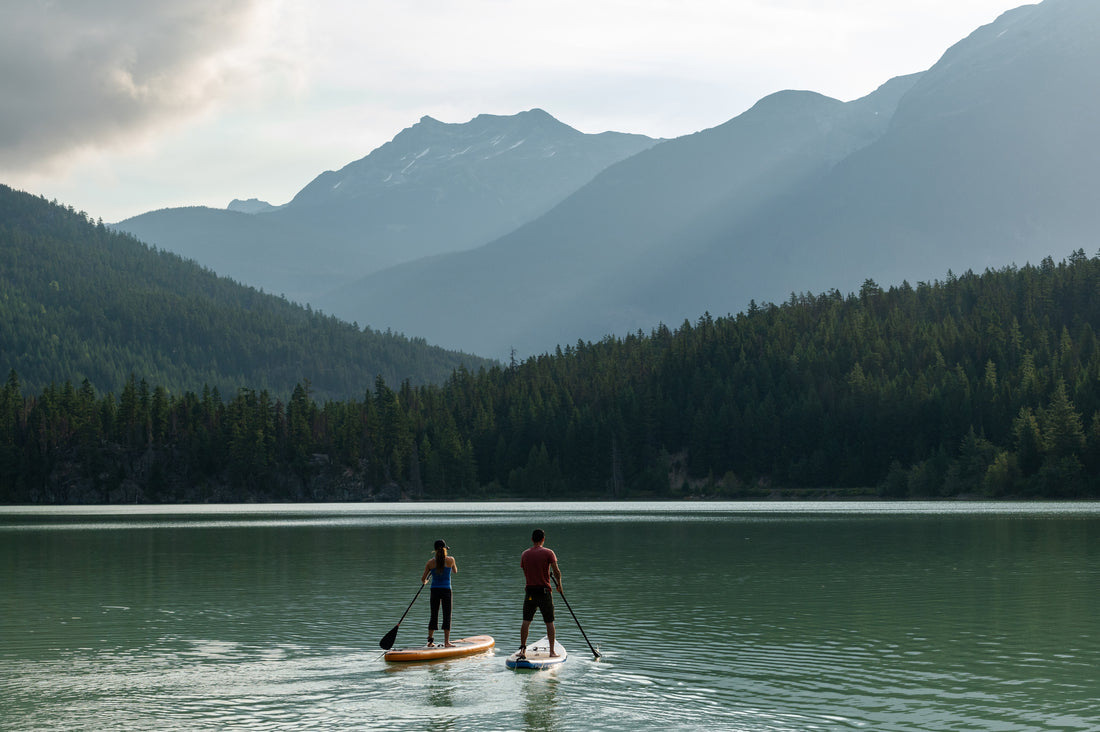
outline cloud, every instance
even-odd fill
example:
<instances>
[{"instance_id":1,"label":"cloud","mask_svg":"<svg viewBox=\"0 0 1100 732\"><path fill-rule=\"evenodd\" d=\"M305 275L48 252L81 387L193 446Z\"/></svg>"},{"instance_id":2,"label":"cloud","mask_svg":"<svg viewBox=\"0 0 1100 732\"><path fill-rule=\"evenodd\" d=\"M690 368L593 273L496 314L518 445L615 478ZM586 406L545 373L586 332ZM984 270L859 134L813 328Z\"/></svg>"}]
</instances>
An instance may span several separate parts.
<instances>
[{"instance_id":1,"label":"cloud","mask_svg":"<svg viewBox=\"0 0 1100 732\"><path fill-rule=\"evenodd\" d=\"M258 11L259 0L174 0L162 3L145 0L59 0L35 2L0 0L3 19L0 33L0 168L38 167L78 151L112 146L201 113L242 83L244 70L240 55Z\"/></svg>"}]
</instances>

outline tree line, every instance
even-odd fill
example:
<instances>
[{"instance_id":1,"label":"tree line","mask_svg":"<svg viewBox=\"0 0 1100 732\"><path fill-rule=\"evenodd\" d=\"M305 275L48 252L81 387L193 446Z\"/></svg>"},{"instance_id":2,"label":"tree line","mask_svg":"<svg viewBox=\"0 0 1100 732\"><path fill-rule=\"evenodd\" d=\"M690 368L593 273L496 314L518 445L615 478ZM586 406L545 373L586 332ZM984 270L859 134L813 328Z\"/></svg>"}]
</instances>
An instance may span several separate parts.
<instances>
[{"instance_id":1,"label":"tree line","mask_svg":"<svg viewBox=\"0 0 1100 732\"><path fill-rule=\"evenodd\" d=\"M14 370L0 393L0 502L239 500L371 500L397 498L639 498L873 495L888 497L1088 498L1100 496L1100 347L1093 326L1100 321L1100 259L1078 250L1066 260L966 274L885 289L868 279L858 293L793 294L786 303L755 304L735 316L712 317L595 342L581 342L519 362L454 370L443 384L389 383L381 374L352 399L318 398L309 382L299 383L287 396L245 386L226 396L214 388L178 393L131 374L117 392L98 393L86 378L25 394Z\"/></svg>"}]
</instances>

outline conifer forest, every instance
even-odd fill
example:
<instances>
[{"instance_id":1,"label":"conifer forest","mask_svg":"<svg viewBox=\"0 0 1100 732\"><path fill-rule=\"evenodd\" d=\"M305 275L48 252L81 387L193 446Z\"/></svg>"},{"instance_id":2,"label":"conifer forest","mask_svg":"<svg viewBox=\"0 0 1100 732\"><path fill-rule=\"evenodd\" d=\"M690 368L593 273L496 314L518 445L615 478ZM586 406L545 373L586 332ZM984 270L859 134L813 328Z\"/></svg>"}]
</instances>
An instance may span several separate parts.
<instances>
[{"instance_id":1,"label":"conifer forest","mask_svg":"<svg viewBox=\"0 0 1100 732\"><path fill-rule=\"evenodd\" d=\"M1064 260L947 276L941 281L883 287L868 279L858 293L794 294L784 303L750 303L746 311L592 342L578 342L520 361L460 363L439 380L366 376L354 396L334 396L304 377L289 389L237 380L232 390L156 378L182 370L132 371L112 385L95 384L88 375L29 388L13 366L0 390L0 502L27 504L150 502L335 501L418 499L646 499L877 496L888 498L1100 498L1100 280L1100 258L1078 250ZM8 327L34 328L34 317L8 312ZM12 312L23 303L7 292L0 305ZM149 310L148 297L132 307Z\"/></svg>"}]
</instances>

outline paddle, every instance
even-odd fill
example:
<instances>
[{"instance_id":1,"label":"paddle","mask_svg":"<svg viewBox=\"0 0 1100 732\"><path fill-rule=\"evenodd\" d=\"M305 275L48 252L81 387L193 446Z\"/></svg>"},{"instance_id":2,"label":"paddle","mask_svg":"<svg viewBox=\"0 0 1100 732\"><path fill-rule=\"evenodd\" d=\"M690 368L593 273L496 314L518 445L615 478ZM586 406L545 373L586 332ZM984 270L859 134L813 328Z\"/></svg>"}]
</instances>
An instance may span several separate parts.
<instances>
[{"instance_id":1,"label":"paddle","mask_svg":"<svg viewBox=\"0 0 1100 732\"><path fill-rule=\"evenodd\" d=\"M391 649L396 639L399 627L401 623L415 602L423 588L428 583L422 583L416 594L406 610L401 617L396 625L380 640L379 644L380 648L387 650Z\"/></svg>"},{"instance_id":2,"label":"paddle","mask_svg":"<svg viewBox=\"0 0 1100 732\"><path fill-rule=\"evenodd\" d=\"M576 623L591 651L596 659L600 658L600 654L593 646L587 637L576 615L573 611L569 603L562 590L561 586L556 577L553 577L556 586L571 615Z\"/></svg>"}]
</instances>

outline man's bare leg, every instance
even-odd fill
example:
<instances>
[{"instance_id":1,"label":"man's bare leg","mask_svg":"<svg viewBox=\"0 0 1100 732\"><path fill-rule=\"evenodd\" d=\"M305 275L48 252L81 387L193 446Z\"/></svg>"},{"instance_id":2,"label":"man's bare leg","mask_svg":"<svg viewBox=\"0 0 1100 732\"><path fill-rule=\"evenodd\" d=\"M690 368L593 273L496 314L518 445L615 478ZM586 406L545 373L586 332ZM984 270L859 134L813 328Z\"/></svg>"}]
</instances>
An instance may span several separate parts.
<instances>
[{"instance_id":1,"label":"man's bare leg","mask_svg":"<svg viewBox=\"0 0 1100 732\"><path fill-rule=\"evenodd\" d=\"M522 621L521 630L521 644L519 653L521 657L525 656L525 652L529 630L530 621Z\"/></svg>"}]
</instances>

